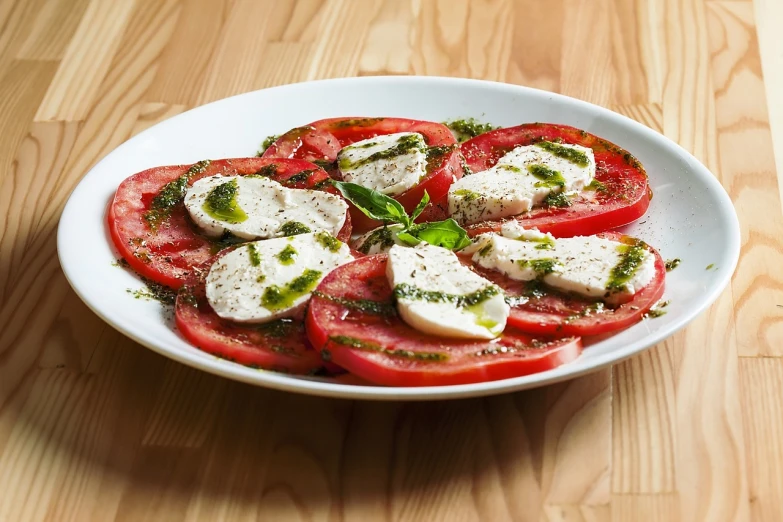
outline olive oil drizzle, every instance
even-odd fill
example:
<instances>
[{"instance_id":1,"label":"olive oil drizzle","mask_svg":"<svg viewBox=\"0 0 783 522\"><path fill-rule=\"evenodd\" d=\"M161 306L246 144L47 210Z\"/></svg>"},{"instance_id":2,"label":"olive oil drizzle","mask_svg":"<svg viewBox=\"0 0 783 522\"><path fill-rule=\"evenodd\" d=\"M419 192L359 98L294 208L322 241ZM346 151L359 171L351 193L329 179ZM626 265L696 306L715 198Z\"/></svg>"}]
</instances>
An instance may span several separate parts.
<instances>
[{"instance_id":1,"label":"olive oil drizzle","mask_svg":"<svg viewBox=\"0 0 783 522\"><path fill-rule=\"evenodd\" d=\"M352 337L341 335L329 337L329 341L339 345L346 346L361 350L382 353L389 356L423 361L440 362L448 360L448 354L440 352L427 352L397 349L390 349L375 343L365 341Z\"/></svg>"}]
</instances>

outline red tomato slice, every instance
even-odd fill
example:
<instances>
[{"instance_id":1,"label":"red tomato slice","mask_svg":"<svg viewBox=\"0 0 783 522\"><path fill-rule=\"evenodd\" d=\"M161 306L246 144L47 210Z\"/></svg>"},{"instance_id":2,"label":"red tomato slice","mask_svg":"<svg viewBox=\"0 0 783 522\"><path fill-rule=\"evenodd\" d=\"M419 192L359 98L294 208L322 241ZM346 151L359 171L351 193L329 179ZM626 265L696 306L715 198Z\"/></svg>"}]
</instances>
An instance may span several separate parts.
<instances>
[{"instance_id":1,"label":"red tomato slice","mask_svg":"<svg viewBox=\"0 0 783 522\"><path fill-rule=\"evenodd\" d=\"M144 217L151 207L152 200L166 184L175 180L187 172L191 165L180 165L153 168L130 176L121 183L109 208L108 223L112 239L123 258L142 276L173 288L179 288L194 266L200 265L227 245L202 235L192 224L184 204L178 203L167 217L160 222L154 231ZM293 188L314 188L329 178L324 170L306 161L298 160L254 158L212 160L203 171L190 178L189 185L204 177L220 174L229 175L249 175L262 171L273 179ZM350 217L337 237L346 243L350 238L351 230ZM329 186L327 190L334 192L334 187Z\"/></svg>"},{"instance_id":2,"label":"red tomato slice","mask_svg":"<svg viewBox=\"0 0 783 522\"><path fill-rule=\"evenodd\" d=\"M500 220L483 222L465 227L471 236L490 231L498 231L504 221L515 219L527 228L535 227L544 232L549 232L558 238L592 234L611 229L633 222L646 212L652 195L644 168L629 152L601 138L570 126L538 123L533 123L488 132L463 143L460 148L472 172L479 172L494 166L503 155L517 146L530 144L543 140L560 140L564 143L581 145L593 149L597 168L595 178L603 184L603 189L592 192L592 200L580 196L567 208L538 208L526 214Z\"/></svg>"},{"instance_id":3,"label":"red tomato slice","mask_svg":"<svg viewBox=\"0 0 783 522\"><path fill-rule=\"evenodd\" d=\"M400 118L335 118L319 120L305 126L293 129L280 137L263 154L264 158L275 157L296 158L311 161L334 162L342 148L355 142L381 135L403 132L416 132L422 134L429 147L439 147L428 154L427 174L419 184L395 198L411 213L427 191L432 201L440 200L446 195L451 184L462 176L460 157L454 136L448 128L440 123ZM354 232L363 232L381 225L381 223L370 219L351 205L351 212ZM334 177L339 178L339 172L333 169L329 173ZM446 151L442 147L454 147Z\"/></svg>"},{"instance_id":4,"label":"red tomato slice","mask_svg":"<svg viewBox=\"0 0 783 522\"><path fill-rule=\"evenodd\" d=\"M384 254L361 258L337 268L323 280L312 297L305 320L308 338L325 360L330 360L357 376L377 384L396 386L420 386L461 384L504 379L548 370L575 359L581 352L581 340L575 337L556 340L538 341L514 328L508 328L500 338L490 341L448 339L422 333L405 324L395 312L391 289L385 274L387 258Z\"/></svg>"},{"instance_id":5,"label":"red tomato slice","mask_svg":"<svg viewBox=\"0 0 783 522\"><path fill-rule=\"evenodd\" d=\"M640 290L627 302L613 309L607 307L596 309L595 302L566 294L532 283L512 280L499 272L473 265L474 270L502 288L508 297L527 297L527 301L512 308L508 323L526 332L537 335L580 336L597 335L624 329L638 322L663 295L666 274L664 261L655 249L645 244L646 248L655 255L655 276L649 284ZM616 241L623 241L629 237L616 232L606 232L598 235Z\"/></svg>"},{"instance_id":6,"label":"red tomato slice","mask_svg":"<svg viewBox=\"0 0 783 522\"><path fill-rule=\"evenodd\" d=\"M207 353L251 367L296 374L307 374L315 372L324 366L319 354L309 345L305 333L302 318L282 319L263 325L245 325L222 319L213 310L206 299L205 282L209 267L214 260L210 260L194 270L180 290L175 304L176 324L178 329L189 342Z\"/></svg>"}]
</instances>

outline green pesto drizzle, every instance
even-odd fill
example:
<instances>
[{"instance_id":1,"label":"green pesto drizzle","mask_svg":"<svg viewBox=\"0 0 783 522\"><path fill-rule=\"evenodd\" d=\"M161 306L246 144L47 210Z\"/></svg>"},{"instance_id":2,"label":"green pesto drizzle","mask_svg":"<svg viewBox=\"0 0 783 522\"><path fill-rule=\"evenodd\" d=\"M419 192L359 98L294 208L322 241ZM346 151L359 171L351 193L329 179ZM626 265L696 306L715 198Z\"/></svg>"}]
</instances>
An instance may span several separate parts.
<instances>
[{"instance_id":1,"label":"green pesto drizzle","mask_svg":"<svg viewBox=\"0 0 783 522\"><path fill-rule=\"evenodd\" d=\"M292 236L301 234L310 233L311 229L301 222L290 221L283 224L280 228L280 232L282 232L284 236Z\"/></svg>"},{"instance_id":2,"label":"green pesto drizzle","mask_svg":"<svg viewBox=\"0 0 783 522\"><path fill-rule=\"evenodd\" d=\"M294 263L294 258L298 253L291 245L287 245L284 249L274 256L284 265L290 265Z\"/></svg>"},{"instance_id":3,"label":"green pesto drizzle","mask_svg":"<svg viewBox=\"0 0 783 522\"><path fill-rule=\"evenodd\" d=\"M527 167L528 172L541 181L535 183L535 187L543 187L552 188L565 186L565 180L560 172L554 170L542 164L534 164Z\"/></svg>"},{"instance_id":4,"label":"green pesto drizzle","mask_svg":"<svg viewBox=\"0 0 783 522\"><path fill-rule=\"evenodd\" d=\"M319 291L314 291L312 295L335 303L350 309L374 315L383 315L387 316L396 315L396 309L393 304L389 302L368 300L369 299L351 299L342 297L338 297L325 294Z\"/></svg>"},{"instance_id":5,"label":"green pesto drizzle","mask_svg":"<svg viewBox=\"0 0 783 522\"><path fill-rule=\"evenodd\" d=\"M454 195L462 197L464 202L471 202L477 200L482 197L480 193L475 192L468 189L459 189L454 192Z\"/></svg>"},{"instance_id":6,"label":"green pesto drizzle","mask_svg":"<svg viewBox=\"0 0 783 522\"><path fill-rule=\"evenodd\" d=\"M667 272L669 272L673 270L679 266L681 262L681 259L677 258L669 260L668 259L665 263L665 268Z\"/></svg>"},{"instance_id":7,"label":"green pesto drizzle","mask_svg":"<svg viewBox=\"0 0 783 522\"><path fill-rule=\"evenodd\" d=\"M282 183L289 185L307 181L310 176L315 170L310 169L308 170L304 170L297 173L293 175L282 181Z\"/></svg>"},{"instance_id":8,"label":"green pesto drizzle","mask_svg":"<svg viewBox=\"0 0 783 522\"><path fill-rule=\"evenodd\" d=\"M448 360L448 354L440 352L426 352L386 348L378 344L365 341L347 336L340 335L338 336L330 336L329 339L333 343L361 350L382 353L389 356L423 361L440 362Z\"/></svg>"},{"instance_id":9,"label":"green pesto drizzle","mask_svg":"<svg viewBox=\"0 0 783 522\"><path fill-rule=\"evenodd\" d=\"M713 270L717 267L714 266L716 265L712 263L708 265L707 265L705 269L706 270Z\"/></svg>"},{"instance_id":10,"label":"green pesto drizzle","mask_svg":"<svg viewBox=\"0 0 783 522\"><path fill-rule=\"evenodd\" d=\"M472 118L462 119L444 123L455 135L460 142L466 141L479 135L499 128L487 123L483 124Z\"/></svg>"},{"instance_id":11,"label":"green pesto drizzle","mask_svg":"<svg viewBox=\"0 0 783 522\"><path fill-rule=\"evenodd\" d=\"M315 234L315 239L320 243L322 247L334 253L339 251L343 243L334 237L330 234L324 231Z\"/></svg>"},{"instance_id":12,"label":"green pesto drizzle","mask_svg":"<svg viewBox=\"0 0 783 522\"><path fill-rule=\"evenodd\" d=\"M372 126L384 120L386 118L359 118L357 119L349 119L335 122L331 124L331 127L337 129L341 129L358 126L359 127L367 127Z\"/></svg>"},{"instance_id":13,"label":"green pesto drizzle","mask_svg":"<svg viewBox=\"0 0 783 522\"><path fill-rule=\"evenodd\" d=\"M661 301L652 307L648 312L644 314L644 318L657 318L663 316L668 312L664 309L671 303L668 301Z\"/></svg>"},{"instance_id":14,"label":"green pesto drizzle","mask_svg":"<svg viewBox=\"0 0 783 522\"><path fill-rule=\"evenodd\" d=\"M260 148L257 155L260 156L276 141L282 136L280 135L269 135L264 139Z\"/></svg>"},{"instance_id":15,"label":"green pesto drizzle","mask_svg":"<svg viewBox=\"0 0 783 522\"><path fill-rule=\"evenodd\" d=\"M325 170L329 170L335 168L336 168L336 161L332 161L325 159L319 159L315 160L312 160L312 163Z\"/></svg>"},{"instance_id":16,"label":"green pesto drizzle","mask_svg":"<svg viewBox=\"0 0 783 522\"><path fill-rule=\"evenodd\" d=\"M494 285L490 285L484 288L465 295L449 294L444 292L423 290L407 283L401 283L396 285L393 291L394 295L397 299L402 299L421 300L431 302L449 302L458 307L470 307L481 303L500 293L500 289Z\"/></svg>"},{"instance_id":17,"label":"green pesto drizzle","mask_svg":"<svg viewBox=\"0 0 783 522\"><path fill-rule=\"evenodd\" d=\"M610 274L610 278L607 284L607 290L614 291L620 291L624 290L627 283L636 273L644 258L645 253L644 244L638 241L631 244L627 244L616 247L622 256L618 264L613 267Z\"/></svg>"},{"instance_id":18,"label":"green pesto drizzle","mask_svg":"<svg viewBox=\"0 0 783 522\"><path fill-rule=\"evenodd\" d=\"M516 238L519 241L533 243L537 243L537 245L533 248L541 250L549 250L555 248L555 243L554 239L546 235L540 238L530 238L523 236Z\"/></svg>"},{"instance_id":19,"label":"green pesto drizzle","mask_svg":"<svg viewBox=\"0 0 783 522\"><path fill-rule=\"evenodd\" d=\"M542 141L535 144L537 146L558 157L566 160L580 167L587 167L589 164L589 158L585 153L579 150L548 141Z\"/></svg>"},{"instance_id":20,"label":"green pesto drizzle","mask_svg":"<svg viewBox=\"0 0 783 522\"><path fill-rule=\"evenodd\" d=\"M353 162L347 157L341 157L338 163L340 170L344 171L357 168L366 164L380 160L392 158L417 150L424 151L426 146L420 136L415 134L410 134L399 138L396 145L387 149L376 152L365 158Z\"/></svg>"},{"instance_id":21,"label":"green pesto drizzle","mask_svg":"<svg viewBox=\"0 0 783 522\"><path fill-rule=\"evenodd\" d=\"M260 325L256 327L258 331L269 337L276 338L284 338L291 335L296 326L292 319L284 318Z\"/></svg>"},{"instance_id":22,"label":"green pesto drizzle","mask_svg":"<svg viewBox=\"0 0 783 522\"><path fill-rule=\"evenodd\" d=\"M488 243L477 252L480 257L484 257L491 253L493 249L493 246L491 242Z\"/></svg>"},{"instance_id":23,"label":"green pesto drizzle","mask_svg":"<svg viewBox=\"0 0 783 522\"><path fill-rule=\"evenodd\" d=\"M516 262L521 268L525 268L529 267L540 276L543 276L554 272L558 264L557 260L552 258L540 258L542 259L526 260L520 260Z\"/></svg>"},{"instance_id":24,"label":"green pesto drizzle","mask_svg":"<svg viewBox=\"0 0 783 522\"><path fill-rule=\"evenodd\" d=\"M368 254L372 247L377 244L383 249L391 248L395 243L392 230L388 226L384 226L376 230L371 233L358 249L362 254Z\"/></svg>"},{"instance_id":25,"label":"green pesto drizzle","mask_svg":"<svg viewBox=\"0 0 783 522\"><path fill-rule=\"evenodd\" d=\"M220 238L213 240L212 244L210 248L211 253L214 254L224 249L237 244L244 243L246 240L233 235L226 230Z\"/></svg>"},{"instance_id":26,"label":"green pesto drizzle","mask_svg":"<svg viewBox=\"0 0 783 522\"><path fill-rule=\"evenodd\" d=\"M605 184L600 181L596 179L593 179L590 184L585 187L587 190L591 190L603 193L606 193L608 190Z\"/></svg>"},{"instance_id":27,"label":"green pesto drizzle","mask_svg":"<svg viewBox=\"0 0 783 522\"><path fill-rule=\"evenodd\" d=\"M261 262L260 255L254 243L248 243L247 246L249 259L252 266L259 266Z\"/></svg>"},{"instance_id":28,"label":"green pesto drizzle","mask_svg":"<svg viewBox=\"0 0 783 522\"><path fill-rule=\"evenodd\" d=\"M247 220L248 216L239 206L236 199L238 188L237 180L234 179L230 181L216 186L209 191L202 207L205 212L215 219L234 224L243 222Z\"/></svg>"},{"instance_id":29,"label":"green pesto drizzle","mask_svg":"<svg viewBox=\"0 0 783 522\"><path fill-rule=\"evenodd\" d=\"M277 174L278 164L272 163L262 167L251 176L260 177L269 177L273 176Z\"/></svg>"},{"instance_id":30,"label":"green pesto drizzle","mask_svg":"<svg viewBox=\"0 0 783 522\"><path fill-rule=\"evenodd\" d=\"M426 148L426 172L430 173L442 166L444 156L448 154L454 150L454 146L445 146L437 146Z\"/></svg>"},{"instance_id":31,"label":"green pesto drizzle","mask_svg":"<svg viewBox=\"0 0 783 522\"><path fill-rule=\"evenodd\" d=\"M190 167L185 173L174 180L166 184L152 200L151 205L151 209L144 213L144 218L152 230L156 230L160 223L169 216L173 208L184 199L188 184L191 178L206 171L212 161L209 160L203 160Z\"/></svg>"},{"instance_id":32,"label":"green pesto drizzle","mask_svg":"<svg viewBox=\"0 0 783 522\"><path fill-rule=\"evenodd\" d=\"M278 285L273 285L266 288L261 298L262 305L270 311L274 311L289 308L299 298L311 292L317 285L321 278L322 273L319 271L308 269L302 274L287 284L281 289Z\"/></svg>"},{"instance_id":33,"label":"green pesto drizzle","mask_svg":"<svg viewBox=\"0 0 783 522\"><path fill-rule=\"evenodd\" d=\"M498 165L498 167L497 168L515 173L519 173L522 172L522 169L516 166L512 165L508 165L502 164L504 165ZM530 167L527 169L530 170Z\"/></svg>"},{"instance_id":34,"label":"green pesto drizzle","mask_svg":"<svg viewBox=\"0 0 783 522\"><path fill-rule=\"evenodd\" d=\"M557 193L551 192L543 199L543 204L548 207L565 208L571 206L571 201L565 193L559 192Z\"/></svg>"}]
</instances>

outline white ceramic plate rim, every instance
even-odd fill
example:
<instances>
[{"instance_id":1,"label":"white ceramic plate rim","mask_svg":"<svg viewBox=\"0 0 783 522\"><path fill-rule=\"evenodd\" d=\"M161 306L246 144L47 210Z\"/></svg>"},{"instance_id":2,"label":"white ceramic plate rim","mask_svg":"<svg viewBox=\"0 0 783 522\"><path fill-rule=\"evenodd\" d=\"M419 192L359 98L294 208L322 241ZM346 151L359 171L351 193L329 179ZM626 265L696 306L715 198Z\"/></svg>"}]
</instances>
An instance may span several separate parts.
<instances>
[{"instance_id":1,"label":"white ceramic plate rim","mask_svg":"<svg viewBox=\"0 0 783 522\"><path fill-rule=\"evenodd\" d=\"M420 83L435 88L464 85L484 86L530 96L546 97L558 103L586 109L621 126L630 126L647 140L688 160L691 175L710 189L718 202L718 212L729 212L733 216L723 238L726 242L722 258L716 260L719 271L697 306L683 312L665 328L652 333L620 349L592 358L589 362L578 365L567 364L545 372L503 380L461 385L399 388L342 384L311 378L292 377L277 373L260 371L225 361L203 357L197 354L173 350L159 344L144 332L135 330L124 317L113 309L99 306L92 297L89 284L81 277L75 276L79 250L67 241L69 230L74 224L74 203L80 191L85 189L109 156L120 154L146 138L148 134L159 131L181 115L162 122L138 134L115 149L88 172L71 194L61 217L58 232L58 255L66 277L76 293L94 313L117 330L145 347L183 364L234 380L280 390L332 397L384 400L427 400L481 396L514 391L559 382L592 372L632 356L664 340L685 326L714 302L729 282L738 262L740 247L740 230L731 199L714 175L693 156L674 141L627 117L584 101L549 92L522 86L479 80L443 77L389 76L370 76L366 77L322 80L274 87L263 91L357 82L371 85L376 82ZM244 93L192 109L183 114L193 113L252 93Z\"/></svg>"}]
</instances>

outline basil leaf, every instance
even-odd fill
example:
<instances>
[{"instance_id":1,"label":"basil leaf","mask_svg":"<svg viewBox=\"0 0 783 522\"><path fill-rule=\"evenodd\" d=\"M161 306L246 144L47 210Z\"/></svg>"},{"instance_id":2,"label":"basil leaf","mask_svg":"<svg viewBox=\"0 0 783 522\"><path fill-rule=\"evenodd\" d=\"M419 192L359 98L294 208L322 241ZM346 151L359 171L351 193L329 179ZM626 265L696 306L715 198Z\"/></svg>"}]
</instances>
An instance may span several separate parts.
<instances>
[{"instance_id":1,"label":"basil leaf","mask_svg":"<svg viewBox=\"0 0 783 522\"><path fill-rule=\"evenodd\" d=\"M354 183L333 181L332 183L345 198L356 206L359 210L372 219L381 221L398 223L408 226L410 221L402 205L397 201L379 192L366 188Z\"/></svg>"},{"instance_id":2,"label":"basil leaf","mask_svg":"<svg viewBox=\"0 0 783 522\"><path fill-rule=\"evenodd\" d=\"M421 240L433 245L438 246L452 250L458 250L468 246L471 242L466 231L454 220L450 218L444 221L425 223L414 225L407 230L407 234L413 238ZM403 238L404 232L397 236L408 244L409 238Z\"/></svg>"},{"instance_id":3,"label":"basil leaf","mask_svg":"<svg viewBox=\"0 0 783 522\"><path fill-rule=\"evenodd\" d=\"M422 240L417 238L410 234L407 230L403 230L397 234L397 238L407 245L410 246L415 246L422 242Z\"/></svg>"},{"instance_id":4,"label":"basil leaf","mask_svg":"<svg viewBox=\"0 0 783 522\"><path fill-rule=\"evenodd\" d=\"M422 213L428 203L429 203L430 199L429 195L425 189L424 195L421 200L417 206L414 210L410 218L411 222L415 221L418 216Z\"/></svg>"}]
</instances>

